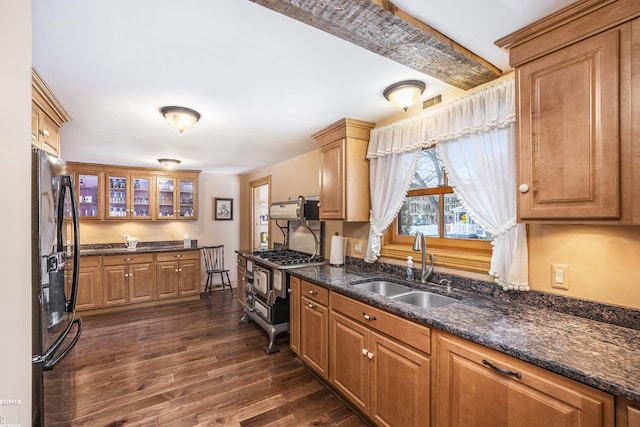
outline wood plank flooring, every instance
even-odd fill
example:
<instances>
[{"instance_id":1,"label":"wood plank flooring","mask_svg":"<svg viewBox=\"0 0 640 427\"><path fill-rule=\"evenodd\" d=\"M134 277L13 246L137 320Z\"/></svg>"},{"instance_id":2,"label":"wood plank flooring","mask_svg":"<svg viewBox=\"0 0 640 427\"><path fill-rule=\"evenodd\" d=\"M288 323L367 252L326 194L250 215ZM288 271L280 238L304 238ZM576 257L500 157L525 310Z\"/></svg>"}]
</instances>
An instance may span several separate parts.
<instances>
[{"instance_id":1,"label":"wood plank flooring","mask_svg":"<svg viewBox=\"0 0 640 427\"><path fill-rule=\"evenodd\" d=\"M262 349L268 342L265 333L253 323L246 325L237 323L242 314L239 304L228 292L213 292L213 298L160 307L83 318L83 332L77 345L62 363L53 371L45 373L46 403L46 426L312 426L362 426L366 424L300 365L289 348L286 334L276 340L281 352L268 356Z\"/></svg>"}]
</instances>

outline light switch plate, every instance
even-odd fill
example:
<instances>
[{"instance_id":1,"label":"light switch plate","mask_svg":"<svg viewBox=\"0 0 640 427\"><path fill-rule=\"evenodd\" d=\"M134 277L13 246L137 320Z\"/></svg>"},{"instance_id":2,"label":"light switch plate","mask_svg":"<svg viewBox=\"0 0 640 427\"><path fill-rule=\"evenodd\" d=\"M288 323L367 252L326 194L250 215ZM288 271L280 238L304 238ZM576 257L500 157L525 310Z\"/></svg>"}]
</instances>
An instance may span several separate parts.
<instances>
[{"instance_id":1,"label":"light switch plate","mask_svg":"<svg viewBox=\"0 0 640 427\"><path fill-rule=\"evenodd\" d=\"M551 287L556 289L569 290L569 269L568 265L562 264L551 264Z\"/></svg>"}]
</instances>

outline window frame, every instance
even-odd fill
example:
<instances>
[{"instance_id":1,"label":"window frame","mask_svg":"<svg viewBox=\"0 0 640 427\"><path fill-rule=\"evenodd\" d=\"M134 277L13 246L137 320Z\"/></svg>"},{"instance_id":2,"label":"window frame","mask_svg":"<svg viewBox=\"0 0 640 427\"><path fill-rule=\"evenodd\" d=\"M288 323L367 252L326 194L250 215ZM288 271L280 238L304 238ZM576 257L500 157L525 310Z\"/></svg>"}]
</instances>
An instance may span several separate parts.
<instances>
[{"instance_id":1,"label":"window frame","mask_svg":"<svg viewBox=\"0 0 640 427\"><path fill-rule=\"evenodd\" d=\"M480 240L425 236L426 238L427 253L434 255L434 264L437 266L486 273L490 270L492 250L492 240ZM404 259L408 256L416 257L417 252L412 250L414 235L402 235L398 233L398 216L393 222L384 233L382 241L381 256L394 259ZM454 194L453 187L448 185L448 177L445 170L443 186L415 189L408 190L406 197L410 197L426 195L440 195L440 219L439 224L440 236L444 236L444 194Z\"/></svg>"}]
</instances>

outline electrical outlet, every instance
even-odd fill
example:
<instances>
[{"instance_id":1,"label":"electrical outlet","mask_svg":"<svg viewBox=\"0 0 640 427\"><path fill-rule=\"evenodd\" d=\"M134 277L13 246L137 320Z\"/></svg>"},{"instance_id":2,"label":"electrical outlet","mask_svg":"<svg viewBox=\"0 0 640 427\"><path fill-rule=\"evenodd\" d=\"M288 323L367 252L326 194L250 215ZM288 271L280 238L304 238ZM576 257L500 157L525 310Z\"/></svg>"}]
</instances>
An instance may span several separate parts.
<instances>
[{"instance_id":1,"label":"electrical outlet","mask_svg":"<svg viewBox=\"0 0 640 427\"><path fill-rule=\"evenodd\" d=\"M360 241L356 242L355 241L354 248L354 252L360 254L362 253L362 242Z\"/></svg>"},{"instance_id":2,"label":"electrical outlet","mask_svg":"<svg viewBox=\"0 0 640 427\"><path fill-rule=\"evenodd\" d=\"M569 290L569 269L568 265L562 264L551 264L551 287L556 289Z\"/></svg>"}]
</instances>

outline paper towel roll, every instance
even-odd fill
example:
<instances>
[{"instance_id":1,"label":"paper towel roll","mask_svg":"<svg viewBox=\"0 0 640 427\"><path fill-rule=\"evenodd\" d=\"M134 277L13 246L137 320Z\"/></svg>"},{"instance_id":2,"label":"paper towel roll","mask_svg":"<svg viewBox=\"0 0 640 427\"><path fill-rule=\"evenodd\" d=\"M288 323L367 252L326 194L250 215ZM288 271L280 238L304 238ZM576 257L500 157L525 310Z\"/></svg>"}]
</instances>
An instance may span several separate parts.
<instances>
[{"instance_id":1,"label":"paper towel roll","mask_svg":"<svg viewBox=\"0 0 640 427\"><path fill-rule=\"evenodd\" d=\"M330 261L330 265L343 265L345 260L345 252L346 248L347 238L338 235L334 235L331 240Z\"/></svg>"}]
</instances>

